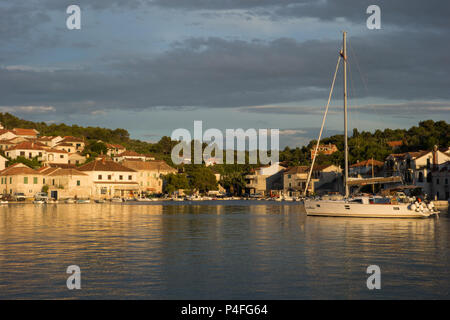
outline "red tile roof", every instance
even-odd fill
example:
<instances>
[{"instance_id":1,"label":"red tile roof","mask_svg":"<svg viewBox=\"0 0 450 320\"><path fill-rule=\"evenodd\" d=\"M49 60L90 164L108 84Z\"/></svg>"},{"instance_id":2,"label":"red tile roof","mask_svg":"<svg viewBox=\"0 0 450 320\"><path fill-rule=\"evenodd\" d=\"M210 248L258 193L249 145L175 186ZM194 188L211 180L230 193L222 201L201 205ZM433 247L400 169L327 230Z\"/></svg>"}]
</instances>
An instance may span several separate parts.
<instances>
[{"instance_id":1,"label":"red tile roof","mask_svg":"<svg viewBox=\"0 0 450 320\"><path fill-rule=\"evenodd\" d=\"M59 168L54 171L46 175L53 176L68 176L66 175L75 176L86 176L88 175L76 169L72 168L65 169Z\"/></svg>"},{"instance_id":2,"label":"red tile roof","mask_svg":"<svg viewBox=\"0 0 450 320\"><path fill-rule=\"evenodd\" d=\"M143 155L131 150L128 150L120 154L115 156L116 157L145 157L147 156Z\"/></svg>"},{"instance_id":3,"label":"red tile roof","mask_svg":"<svg viewBox=\"0 0 450 320\"><path fill-rule=\"evenodd\" d=\"M361 161L350 166L351 167L363 167L372 166L372 165L377 167L381 167L385 164L383 162L375 160L369 159L370 160Z\"/></svg>"},{"instance_id":4,"label":"red tile roof","mask_svg":"<svg viewBox=\"0 0 450 320\"><path fill-rule=\"evenodd\" d=\"M15 134L19 136L36 136L40 133L37 130L33 129L32 129L15 128L11 131Z\"/></svg>"},{"instance_id":5,"label":"red tile roof","mask_svg":"<svg viewBox=\"0 0 450 320\"><path fill-rule=\"evenodd\" d=\"M93 161L79 167L78 166L78 170L83 171L109 171L128 172L136 172L135 170L131 169L120 164L116 162L104 160L95 160Z\"/></svg>"},{"instance_id":6,"label":"red tile roof","mask_svg":"<svg viewBox=\"0 0 450 320\"><path fill-rule=\"evenodd\" d=\"M8 151L15 150L45 150L46 146L40 143L36 142L22 142L13 147L9 148Z\"/></svg>"},{"instance_id":7,"label":"red tile roof","mask_svg":"<svg viewBox=\"0 0 450 320\"><path fill-rule=\"evenodd\" d=\"M395 141L391 141L387 142L388 145L393 148L396 147L402 146L403 145L403 141L401 140L397 140Z\"/></svg>"},{"instance_id":8,"label":"red tile roof","mask_svg":"<svg viewBox=\"0 0 450 320\"><path fill-rule=\"evenodd\" d=\"M168 165L165 161L159 160L161 161L140 161L126 160L121 163L125 166L132 169L138 171L162 171L177 172L177 170Z\"/></svg>"},{"instance_id":9,"label":"red tile roof","mask_svg":"<svg viewBox=\"0 0 450 320\"><path fill-rule=\"evenodd\" d=\"M29 167L18 164L6 168L6 169L0 172L0 175L4 176L19 175L29 174L36 175L41 175L41 173L36 170L29 168Z\"/></svg>"},{"instance_id":10,"label":"red tile roof","mask_svg":"<svg viewBox=\"0 0 450 320\"><path fill-rule=\"evenodd\" d=\"M84 140L85 139L76 137L70 136L65 136L62 141L63 142L84 142Z\"/></svg>"}]
</instances>

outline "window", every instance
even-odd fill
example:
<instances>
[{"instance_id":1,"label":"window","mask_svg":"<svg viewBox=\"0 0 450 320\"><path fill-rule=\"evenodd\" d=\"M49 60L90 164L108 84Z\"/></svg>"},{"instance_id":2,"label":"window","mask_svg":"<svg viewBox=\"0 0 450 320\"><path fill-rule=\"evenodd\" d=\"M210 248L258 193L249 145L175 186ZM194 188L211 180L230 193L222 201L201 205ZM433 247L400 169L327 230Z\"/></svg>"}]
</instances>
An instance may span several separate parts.
<instances>
[{"instance_id":1,"label":"window","mask_svg":"<svg viewBox=\"0 0 450 320\"><path fill-rule=\"evenodd\" d=\"M81 184L80 180L77 180L77 186L80 186Z\"/></svg>"},{"instance_id":2,"label":"window","mask_svg":"<svg viewBox=\"0 0 450 320\"><path fill-rule=\"evenodd\" d=\"M42 157L42 152L39 152L39 157Z\"/></svg>"},{"instance_id":3,"label":"window","mask_svg":"<svg viewBox=\"0 0 450 320\"><path fill-rule=\"evenodd\" d=\"M132 176L130 174L128 177L128 180L132 180Z\"/></svg>"},{"instance_id":4,"label":"window","mask_svg":"<svg viewBox=\"0 0 450 320\"><path fill-rule=\"evenodd\" d=\"M119 177L119 180L123 180L123 176L121 174Z\"/></svg>"},{"instance_id":5,"label":"window","mask_svg":"<svg viewBox=\"0 0 450 320\"><path fill-rule=\"evenodd\" d=\"M39 178L35 177L34 176L33 181L34 184L38 184L38 179Z\"/></svg>"},{"instance_id":6,"label":"window","mask_svg":"<svg viewBox=\"0 0 450 320\"><path fill-rule=\"evenodd\" d=\"M21 151L20 154L20 156L24 157L25 156L25 152L23 151Z\"/></svg>"},{"instance_id":7,"label":"window","mask_svg":"<svg viewBox=\"0 0 450 320\"><path fill-rule=\"evenodd\" d=\"M24 184L28 184L28 177L24 177Z\"/></svg>"},{"instance_id":8,"label":"window","mask_svg":"<svg viewBox=\"0 0 450 320\"><path fill-rule=\"evenodd\" d=\"M439 185L440 181L439 182L439 178L436 179L436 184Z\"/></svg>"},{"instance_id":9,"label":"window","mask_svg":"<svg viewBox=\"0 0 450 320\"><path fill-rule=\"evenodd\" d=\"M108 180L111 180L112 178L112 176L110 175L108 175Z\"/></svg>"},{"instance_id":10,"label":"window","mask_svg":"<svg viewBox=\"0 0 450 320\"><path fill-rule=\"evenodd\" d=\"M418 179L419 182L423 182L423 173L421 172L419 172Z\"/></svg>"},{"instance_id":11,"label":"window","mask_svg":"<svg viewBox=\"0 0 450 320\"><path fill-rule=\"evenodd\" d=\"M98 175L98 180L102 180L102 175Z\"/></svg>"},{"instance_id":12,"label":"window","mask_svg":"<svg viewBox=\"0 0 450 320\"><path fill-rule=\"evenodd\" d=\"M448 185L448 178L446 178L445 181L445 185Z\"/></svg>"},{"instance_id":13,"label":"window","mask_svg":"<svg viewBox=\"0 0 450 320\"><path fill-rule=\"evenodd\" d=\"M291 175L289 173L288 178L289 179L291 179Z\"/></svg>"},{"instance_id":14,"label":"window","mask_svg":"<svg viewBox=\"0 0 450 320\"><path fill-rule=\"evenodd\" d=\"M60 158L63 159L64 157L64 155L60 155Z\"/></svg>"},{"instance_id":15,"label":"window","mask_svg":"<svg viewBox=\"0 0 450 320\"><path fill-rule=\"evenodd\" d=\"M44 177L43 179L43 183L45 186L45 181L46 181Z\"/></svg>"}]
</instances>

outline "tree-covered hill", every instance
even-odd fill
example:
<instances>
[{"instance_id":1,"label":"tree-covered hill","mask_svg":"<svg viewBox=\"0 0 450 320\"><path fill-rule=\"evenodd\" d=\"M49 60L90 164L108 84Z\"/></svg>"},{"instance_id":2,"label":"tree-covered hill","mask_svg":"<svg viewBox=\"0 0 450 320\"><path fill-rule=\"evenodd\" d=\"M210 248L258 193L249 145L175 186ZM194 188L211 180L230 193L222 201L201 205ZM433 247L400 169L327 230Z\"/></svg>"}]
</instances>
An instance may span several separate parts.
<instances>
[{"instance_id":1,"label":"tree-covered hill","mask_svg":"<svg viewBox=\"0 0 450 320\"><path fill-rule=\"evenodd\" d=\"M450 146L450 124L444 121L425 120L409 129L392 129L378 130L374 132L364 131L360 132L355 128L349 139L349 162L353 163L372 158L383 161L389 153L423 150L431 150L435 144L440 148ZM55 124L47 124L43 122L34 122L21 119L9 113L0 113L0 121L7 130L17 127L24 128L33 128L37 130L43 135L84 137L89 143L96 147L95 142L101 140L107 143L114 143L124 145L127 149L146 154L152 154L158 159L162 159L172 164L170 157L172 148L178 143L166 136L161 138L158 143L149 143L135 139L131 139L128 131L124 129L112 129L96 127L82 127L77 125ZM313 139L307 146L294 148L287 147L280 152L280 160L288 165L308 165L310 161L310 150L317 143ZM333 163L343 165L344 135L335 135L323 139L321 143L326 144L331 143L336 145L339 151L329 156L320 155L317 159L318 164ZM404 145L394 150L386 142L402 140Z\"/></svg>"}]
</instances>

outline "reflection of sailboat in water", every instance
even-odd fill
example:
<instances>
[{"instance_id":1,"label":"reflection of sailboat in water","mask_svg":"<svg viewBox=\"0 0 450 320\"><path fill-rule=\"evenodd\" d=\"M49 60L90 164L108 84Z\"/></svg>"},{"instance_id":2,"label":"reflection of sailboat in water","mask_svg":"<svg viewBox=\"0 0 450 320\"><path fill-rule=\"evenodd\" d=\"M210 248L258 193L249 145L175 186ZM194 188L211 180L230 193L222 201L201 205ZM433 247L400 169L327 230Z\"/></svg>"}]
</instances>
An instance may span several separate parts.
<instances>
[{"instance_id":1,"label":"reflection of sailboat in water","mask_svg":"<svg viewBox=\"0 0 450 320\"><path fill-rule=\"evenodd\" d=\"M305 196L309 185L316 157L318 153L318 149L335 82L337 73L341 59L343 60L344 86L344 112L345 166L345 176L344 180L345 198L341 200L307 199L304 202L307 215L326 216L353 217L415 218L421 218L428 217L436 213L432 202L427 204L423 203L395 203L389 199L385 199L381 197L365 197L349 198L349 185L399 182L402 180L398 177L364 179L349 179L348 174L348 141L347 118L347 65L346 32L343 33L343 47L338 60L322 124L305 188Z\"/></svg>"}]
</instances>

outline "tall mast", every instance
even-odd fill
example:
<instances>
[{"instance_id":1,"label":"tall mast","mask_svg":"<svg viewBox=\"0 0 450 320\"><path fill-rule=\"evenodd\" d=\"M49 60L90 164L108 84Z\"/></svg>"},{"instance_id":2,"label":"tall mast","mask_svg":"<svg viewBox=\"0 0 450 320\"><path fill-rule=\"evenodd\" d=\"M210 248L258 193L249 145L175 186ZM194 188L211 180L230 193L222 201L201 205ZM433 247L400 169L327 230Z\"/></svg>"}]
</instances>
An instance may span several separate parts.
<instances>
[{"instance_id":1,"label":"tall mast","mask_svg":"<svg viewBox=\"0 0 450 320\"><path fill-rule=\"evenodd\" d=\"M348 120L347 111L347 61L346 38L346 33L344 30L343 35L343 51L342 51L344 67L344 130L345 130L344 134L345 142L345 176L344 183L345 191L345 195L346 199L349 195L348 178L348 129L347 118Z\"/></svg>"}]
</instances>

